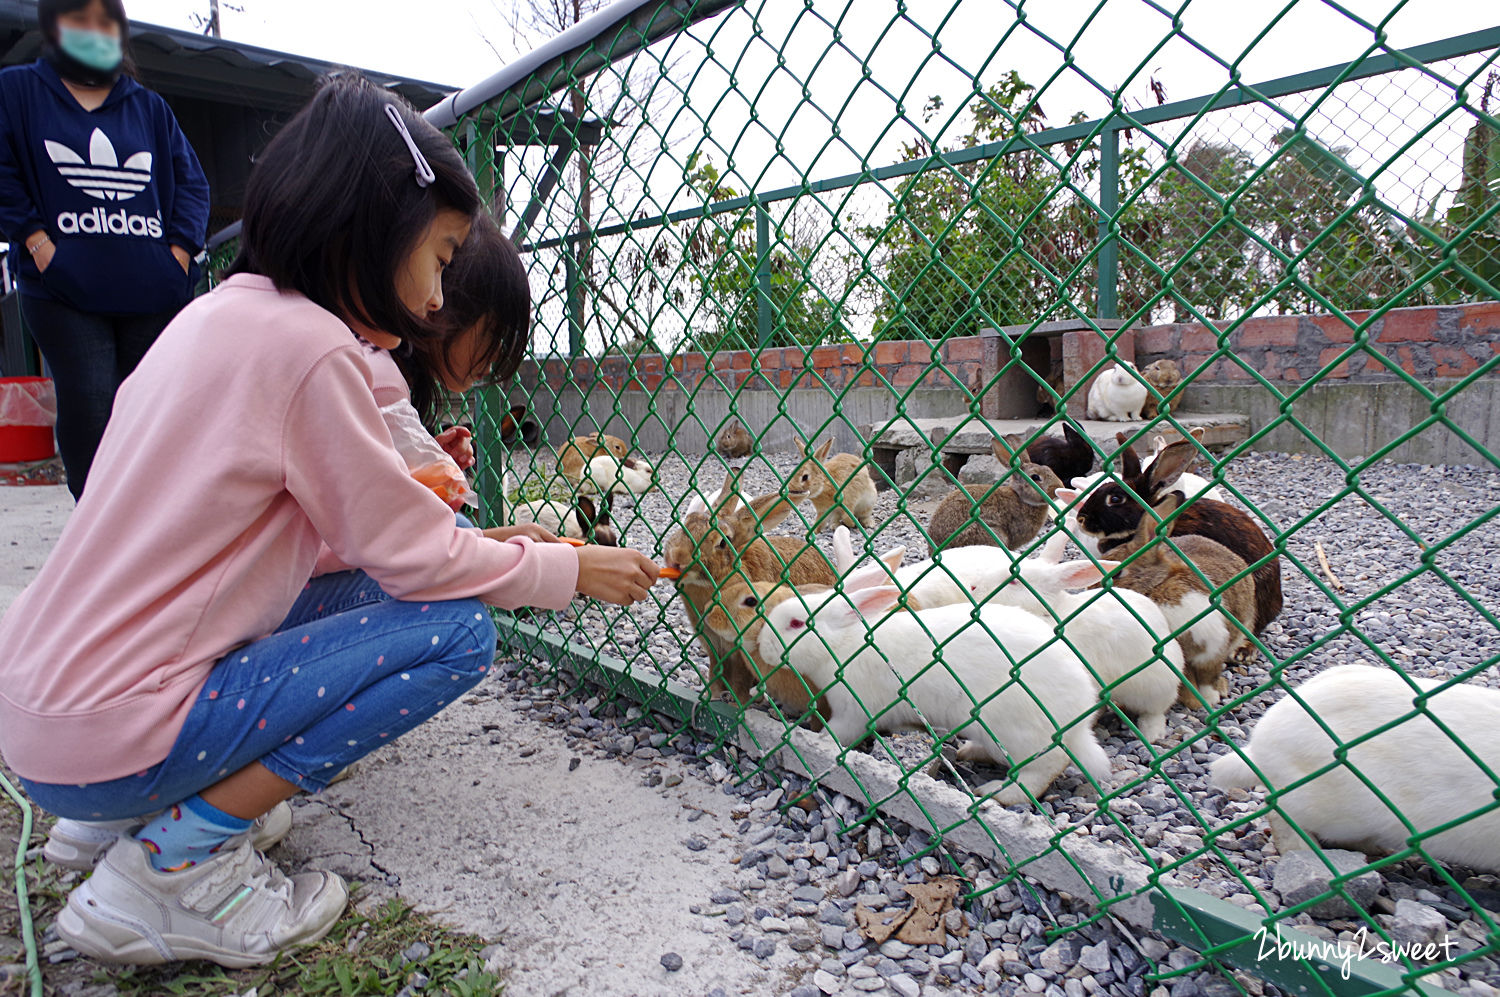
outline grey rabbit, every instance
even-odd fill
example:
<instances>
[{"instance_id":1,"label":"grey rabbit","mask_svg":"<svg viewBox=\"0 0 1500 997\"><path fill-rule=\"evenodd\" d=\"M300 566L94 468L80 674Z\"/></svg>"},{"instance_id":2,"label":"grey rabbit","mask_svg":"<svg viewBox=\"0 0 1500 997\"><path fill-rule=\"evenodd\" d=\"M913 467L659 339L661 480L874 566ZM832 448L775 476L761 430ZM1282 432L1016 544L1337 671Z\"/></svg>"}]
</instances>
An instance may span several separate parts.
<instances>
[{"instance_id":1,"label":"grey rabbit","mask_svg":"<svg viewBox=\"0 0 1500 997\"><path fill-rule=\"evenodd\" d=\"M983 486L960 487L943 499L933 514L928 528L930 557L945 548L995 544L996 537L1009 549L1019 549L1037 536L1053 511L1050 500L1062 483L1052 468L1034 462L1026 455L1020 437L1012 435L993 442L992 447L995 457L1005 464L1020 452L1020 472L1028 479L995 485L986 493Z\"/></svg>"}]
</instances>

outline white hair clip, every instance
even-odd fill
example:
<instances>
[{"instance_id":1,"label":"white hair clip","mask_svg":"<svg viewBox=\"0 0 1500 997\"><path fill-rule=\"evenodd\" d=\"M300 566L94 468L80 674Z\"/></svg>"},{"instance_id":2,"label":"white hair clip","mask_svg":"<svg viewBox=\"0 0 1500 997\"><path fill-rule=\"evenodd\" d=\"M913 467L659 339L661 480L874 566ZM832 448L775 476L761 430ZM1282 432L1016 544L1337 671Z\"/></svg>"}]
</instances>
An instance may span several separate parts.
<instances>
[{"instance_id":1,"label":"white hair clip","mask_svg":"<svg viewBox=\"0 0 1500 997\"><path fill-rule=\"evenodd\" d=\"M415 179L418 186L424 189L436 180L435 173L413 139L396 106L392 104L385 104L385 113L394 125L411 153L415 164Z\"/></svg>"}]
</instances>

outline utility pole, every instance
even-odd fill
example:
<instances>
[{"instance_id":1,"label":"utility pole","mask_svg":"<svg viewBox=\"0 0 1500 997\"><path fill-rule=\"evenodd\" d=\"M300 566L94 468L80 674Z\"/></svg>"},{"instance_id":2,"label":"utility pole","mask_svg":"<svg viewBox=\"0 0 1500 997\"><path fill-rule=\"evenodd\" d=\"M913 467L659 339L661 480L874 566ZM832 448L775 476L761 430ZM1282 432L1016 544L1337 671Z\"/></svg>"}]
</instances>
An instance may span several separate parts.
<instances>
[{"instance_id":1,"label":"utility pole","mask_svg":"<svg viewBox=\"0 0 1500 997\"><path fill-rule=\"evenodd\" d=\"M219 4L219 0L209 0L210 12L204 34L216 38L221 37L221 30Z\"/></svg>"}]
</instances>

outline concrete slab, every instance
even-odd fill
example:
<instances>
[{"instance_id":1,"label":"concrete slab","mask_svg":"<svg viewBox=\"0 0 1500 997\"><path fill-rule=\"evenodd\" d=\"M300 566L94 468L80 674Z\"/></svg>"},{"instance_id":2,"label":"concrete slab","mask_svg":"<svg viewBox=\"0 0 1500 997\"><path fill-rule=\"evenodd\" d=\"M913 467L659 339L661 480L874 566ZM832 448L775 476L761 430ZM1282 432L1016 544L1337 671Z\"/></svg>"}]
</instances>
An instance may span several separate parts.
<instances>
[{"instance_id":1,"label":"concrete slab","mask_svg":"<svg viewBox=\"0 0 1500 997\"><path fill-rule=\"evenodd\" d=\"M877 488L883 489L904 483L897 466L899 452L919 446L942 454L942 464L955 477L969 456L991 453L995 438L1013 434L1029 437L1047 425L1050 418L1040 416L1023 419L984 419L965 417L903 419L883 426L860 427L870 441L873 460L883 474L876 476ZM1202 445L1211 451L1220 451L1243 442L1250 434L1250 419L1241 413L1176 413L1177 423L1189 429L1203 427ZM1073 422L1108 455L1118 447L1116 434L1122 431L1132 436L1149 427L1151 437L1162 435L1169 444L1183 438L1170 422L1155 419L1148 421L1124 422L1085 420ZM1061 430L1054 427L1048 432L1061 436Z\"/></svg>"},{"instance_id":2,"label":"concrete slab","mask_svg":"<svg viewBox=\"0 0 1500 997\"><path fill-rule=\"evenodd\" d=\"M905 420L875 431L871 446L897 448L917 445L929 441L949 453L990 453L993 438L1010 434L1029 436L1048 424L1050 417L1037 416L1029 419L997 419L985 420L969 417ZM1239 413L1192 413L1176 413L1176 422L1189 428L1204 427L1203 444L1210 449L1222 449L1243 441L1249 435L1249 418ZM1075 420L1073 424L1108 452L1117 447L1116 434L1121 431L1133 435L1150 426L1153 435L1164 435L1170 443L1182 438L1171 423L1154 420L1119 422L1096 420ZM1053 435L1062 435L1054 427Z\"/></svg>"},{"instance_id":3,"label":"concrete slab","mask_svg":"<svg viewBox=\"0 0 1500 997\"><path fill-rule=\"evenodd\" d=\"M32 580L59 536L75 503L64 485L0 487L0 610L8 606Z\"/></svg>"}]
</instances>

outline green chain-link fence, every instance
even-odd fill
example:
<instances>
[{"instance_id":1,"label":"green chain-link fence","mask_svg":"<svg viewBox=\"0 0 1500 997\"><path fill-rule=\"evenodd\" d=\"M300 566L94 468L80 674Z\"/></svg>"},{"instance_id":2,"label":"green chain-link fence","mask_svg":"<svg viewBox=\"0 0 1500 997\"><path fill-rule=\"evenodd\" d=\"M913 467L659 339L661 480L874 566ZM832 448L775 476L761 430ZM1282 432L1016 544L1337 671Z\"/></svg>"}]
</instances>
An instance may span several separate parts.
<instances>
[{"instance_id":1,"label":"green chain-link fence","mask_svg":"<svg viewBox=\"0 0 1500 997\"><path fill-rule=\"evenodd\" d=\"M506 621L511 648L534 659L537 681L582 678L636 703L643 722L729 744L742 772L786 772L864 802L851 825L883 811L930 834L931 847L990 856L993 875L970 876L974 897L1020 877L1089 901L1093 911L1188 942L1216 967L1236 966L1306 992L1405 990L1455 967L1464 981L1496 978L1495 852L1452 863L1434 841L1445 829L1498 838L1494 739L1408 689L1403 710L1351 728L1319 718L1344 745L1337 755L1406 826L1400 843L1366 860L1448 891L1454 947L1340 973L1337 943L1412 940L1370 900L1330 920L1318 900L1273 892L1265 821L1298 821L1292 797L1207 787L1203 766L1224 742L1244 747L1266 705L1323 670L1326 657L1439 680L1467 701L1496 683L1495 588L1452 567L1480 550L1496 514L1493 491L1436 535L1367 482L1397 448L1435 445L1492 474L1490 400L1497 359L1493 303L1500 280L1500 137L1495 116L1496 29L1402 50L1388 40L1387 25L1317 4L1349 40L1347 60L1320 71L1253 57L1282 44L1305 3L1268 12L1236 51L1213 52L1183 12L1142 5L1126 23L1107 5L1063 19L968 4L642 4L615 9L497 81L478 106L439 109L528 257L540 302L532 363L512 388L476 399L486 516L506 518L516 501L575 495L556 458L568 438L608 433L652 467L658 489L613 503L622 540L682 565L686 577L638 608ZM735 655L752 651L801 540L832 582L831 515L799 501L785 528L692 509L695 492L712 504L731 465L747 509L797 499L800 449L832 436L884 489L854 535L856 557L908 543L919 560L954 471L1008 428L1028 436L1085 424L1100 458L1115 455L1117 428L1135 445L1209 421L1200 470L1249 513L1266 547L1213 577L1200 547L1181 547L1222 606L1235 582L1277 563L1287 582L1288 618L1249 637L1222 704L1172 707L1165 732L1152 739L1114 704L1098 723L1114 772L1065 775L1006 810L979 798L1020 784L953 747L986 731L1011 748L1012 771L1051 745L1079 751L1091 717L1049 690L1058 645L1100 664L1081 634L1089 610L1064 611L1047 648L1019 652L1004 616L987 612L955 628L928 612L866 628L828 652L838 669L815 684L773 653L762 662L778 695L745 708ZM1438 824L1400 811L1387 776L1357 747L1388 730L1413 752L1441 751L1415 732L1429 717L1475 772L1431 772L1463 797ZM1410 657L1399 634L1362 625L1395 594L1430 587L1467 612L1474 655ZM1174 359L1185 380L1166 387L1157 417L1116 426L1084 422L1088 381L1118 360ZM1326 559L1321 524L1352 506L1381 532L1413 541L1401 568L1345 586ZM1274 469L1242 481L1236 464L1272 442L1328 461L1324 492L1280 501ZM1395 390L1409 397L1361 446L1334 443L1341 425ZM524 403L548 445L503 449L498 418ZM875 739L837 744L803 703L820 692L835 729L856 709ZM1328 948L1267 955L1263 935L1300 925ZM1280 849L1338 836L1311 817L1277 831ZM1178 59L1199 64L1203 97L1168 100ZM716 454L719 435L739 424L748 432L745 461ZM838 596L801 641L832 643ZM1331 893L1353 897L1364 861L1338 868ZM1018 715L1047 714L1044 742L1020 738ZM1215 617L1207 601L1174 629L1185 638ZM1032 553L1053 533L1035 524L1011 544ZM768 532L782 537L769 560L743 549ZM1094 69L1118 34L1134 56ZM1313 601L1322 632L1292 632ZM1284 66L1269 82L1246 75L1247 64ZM913 632L901 656L887 653L899 628ZM853 483L834 496L851 508L863 500ZM1167 817L1166 831L1133 819L1144 811Z\"/></svg>"},{"instance_id":2,"label":"green chain-link fence","mask_svg":"<svg viewBox=\"0 0 1500 997\"><path fill-rule=\"evenodd\" d=\"M428 115L452 133L528 260L539 305L531 360L515 384L467 400L481 443L482 516L505 522L523 500L571 501L580 488L558 459L568 439L610 434L654 476L655 489L612 502L622 541L682 565L684 578L635 608L503 618L502 632L538 682L588 681L629 702L643 724L725 745L744 776L767 770L859 800L851 826L884 812L927 833L930 853L985 855L989 871L965 868L971 900L1021 879L1085 900L1094 914L1167 935L1204 954L1195 966L1238 967L1299 992L1381 992L1500 979L1497 707L1497 577L1463 567L1493 557L1496 368L1500 363L1500 134L1496 28L1401 49L1389 33L1403 2L1373 22L1333 5L1294 2L1238 16L1242 37L1211 31L1210 5L1107 4L1049 13L1028 4L642 2L617 6ZM926 556L939 501L962 475L976 490L960 517L978 522L978 497L1012 486L1044 507L1019 461L968 460L1009 430L1031 440L1082 426L1108 482L1122 480L1119 429L1137 449L1204 424L1198 467L1266 542L1223 572L1179 530L1172 540L1212 595L1168 627L1186 642L1246 585L1279 565L1288 604L1279 623L1229 627L1251 650L1230 664L1224 701L1172 706L1160 736L1114 701L1121 681L1100 674L1109 702L1097 725L1114 771L1087 775L1075 764L1019 807L980 803L987 790L1020 784L956 746L987 731L1013 751L1011 772L1051 745L1079 751L1093 718L1054 690L1053 655L1072 650L1097 673L1100 651L1082 638L1089 611L1017 581L1054 606L1048 642L1033 655L989 609L953 628L929 613L854 630L819 689L771 655L772 702L712 695L757 637L786 577L837 577L828 527L865 498L851 482L823 518L796 480L803 449L831 436L881 491L852 538L856 558L909 544L908 565ZM1350 770L1405 830L1306 897L1272 887L1268 818L1280 847L1352 844L1278 795L1209 786L1205 763L1250 741L1265 708L1337 662L1440 681L1449 694L1408 686L1396 715L1364 709L1316 721L1343 745L1299 774ZM1370 867L1443 895L1452 944L1438 956L1356 960L1346 976L1341 952L1413 940L1405 921L1358 891ZM1091 378L1130 359L1174 361L1182 383L1152 382L1153 417L1117 424L1085 420ZM1471 467L1460 507L1437 519L1392 500L1390 476L1433 474L1392 456ZM1432 790L1457 794L1441 822L1401 810L1387 772L1358 747L1383 737ZM1386 610L1406 594L1452 607L1465 630L1418 643ZM1380 570L1323 545L1339 516L1392 552ZM825 716L856 708L875 735L861 747L834 741L804 701L822 692ZM501 446L500 421L518 404L541 429L538 446ZM730 466L750 514L704 516L692 496L714 502ZM1293 489L1258 451L1272 449L1320 468L1311 486ZM1439 844L1444 830L1492 843L1457 862ZM1056 530L1033 515L1016 555L1037 553ZM810 621L801 645L830 641L836 606ZM1020 739L1018 715L1046 714L1044 742ZM721 433L744 427L743 459L717 453ZM1267 956L1265 932L1307 945ZM1175 666L1165 638L1142 668ZM786 567L808 541L817 571ZM781 537L770 557L744 550L766 535ZM883 652L902 626L913 633L900 656ZM1490 726L1433 705L1462 701ZM1121 568L1144 570L1162 539ZM1288 43L1311 32L1327 43L1311 50ZM712 611L740 621L711 634ZM783 527L773 495L796 505ZM1332 918L1320 902L1359 901ZM984 540L1008 539L990 520Z\"/></svg>"}]
</instances>

